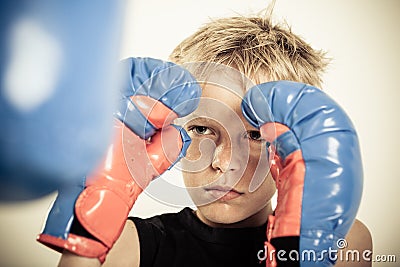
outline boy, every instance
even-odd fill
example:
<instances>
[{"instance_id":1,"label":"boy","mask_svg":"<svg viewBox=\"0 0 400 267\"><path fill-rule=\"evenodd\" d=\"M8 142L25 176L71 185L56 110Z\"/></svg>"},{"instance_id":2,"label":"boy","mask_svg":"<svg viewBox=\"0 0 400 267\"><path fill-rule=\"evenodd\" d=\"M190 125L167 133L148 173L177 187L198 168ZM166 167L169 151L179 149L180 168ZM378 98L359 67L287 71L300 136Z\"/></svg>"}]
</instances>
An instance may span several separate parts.
<instances>
[{"instance_id":1,"label":"boy","mask_svg":"<svg viewBox=\"0 0 400 267\"><path fill-rule=\"evenodd\" d=\"M176 214L167 214L148 219L130 218L126 223L121 235L108 254L104 266L265 266L258 253L263 247L268 216L272 214L271 198L276 190L275 184L269 171L269 165L265 142L261 137L259 130L250 125L244 117L240 107L245 91L254 85L273 80L289 80L306 83L319 87L321 83L320 76L327 64L324 53L316 51L298 37L283 27L272 24L269 18L257 18L233 17L210 22L193 35L182 42L172 53L170 60L178 64L186 64L189 70L195 68L194 75L199 81L206 80L202 85L202 98L198 107L193 113L176 121L183 126L191 138L192 142L182 163L184 181L194 202L198 208L195 212L187 208ZM357 220L347 236L348 249L366 250L372 247L369 231ZM58 266L100 266L100 262L96 259L80 257L65 251ZM352 266L371 266L362 259L358 262L352 262ZM348 262L339 260L336 266L348 266ZM189 62L206 62L199 68L198 64Z\"/></svg>"}]
</instances>

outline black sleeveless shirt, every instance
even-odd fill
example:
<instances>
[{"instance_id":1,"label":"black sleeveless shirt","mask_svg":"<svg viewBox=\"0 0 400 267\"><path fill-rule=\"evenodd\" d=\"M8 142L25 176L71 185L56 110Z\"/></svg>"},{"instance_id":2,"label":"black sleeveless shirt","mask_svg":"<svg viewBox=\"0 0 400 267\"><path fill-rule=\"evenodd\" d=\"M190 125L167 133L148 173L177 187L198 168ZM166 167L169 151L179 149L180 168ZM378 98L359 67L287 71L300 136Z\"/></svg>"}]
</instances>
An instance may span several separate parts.
<instances>
[{"instance_id":1,"label":"black sleeveless shirt","mask_svg":"<svg viewBox=\"0 0 400 267\"><path fill-rule=\"evenodd\" d=\"M145 219L130 217L129 219L135 223L138 233L140 245L140 267L182 267L186 266L197 267L210 267L217 266L242 267L265 266L265 262L260 261L258 255L264 256L259 251L264 249L264 242L266 239L266 224L260 227L248 228L213 228L201 222L190 208L186 208L179 212L164 214Z\"/></svg>"}]
</instances>

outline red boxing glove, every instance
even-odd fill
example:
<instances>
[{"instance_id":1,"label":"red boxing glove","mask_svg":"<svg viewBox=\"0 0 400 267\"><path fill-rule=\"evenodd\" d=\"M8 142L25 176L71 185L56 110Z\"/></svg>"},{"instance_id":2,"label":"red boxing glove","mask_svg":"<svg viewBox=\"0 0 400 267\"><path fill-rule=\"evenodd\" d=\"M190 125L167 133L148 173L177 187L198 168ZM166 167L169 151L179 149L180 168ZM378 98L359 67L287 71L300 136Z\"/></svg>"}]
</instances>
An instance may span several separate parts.
<instances>
[{"instance_id":1,"label":"red boxing glove","mask_svg":"<svg viewBox=\"0 0 400 267\"><path fill-rule=\"evenodd\" d=\"M102 165L79 185L69 185L59 190L59 194L49 213L44 230L38 237L38 241L58 251L65 249L84 257L97 258L102 262L122 231L129 213L138 196L150 182L176 163L186 152L190 139L184 130L171 124L175 118L186 115L194 110L197 106L201 91L200 87L187 71L173 64L151 59L131 59L125 62L128 72L133 75L128 81L121 103L121 109L117 112L114 125L115 131L115 140L109 147Z\"/></svg>"}]
</instances>

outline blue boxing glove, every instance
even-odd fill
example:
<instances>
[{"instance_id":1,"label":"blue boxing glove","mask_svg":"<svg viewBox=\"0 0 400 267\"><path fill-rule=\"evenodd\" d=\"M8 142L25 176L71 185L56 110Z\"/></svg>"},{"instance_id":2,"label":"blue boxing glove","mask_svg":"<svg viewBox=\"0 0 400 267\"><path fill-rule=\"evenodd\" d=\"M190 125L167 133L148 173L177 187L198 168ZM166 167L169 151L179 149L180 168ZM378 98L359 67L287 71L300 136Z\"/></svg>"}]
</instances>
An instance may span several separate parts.
<instances>
[{"instance_id":1,"label":"blue boxing glove","mask_svg":"<svg viewBox=\"0 0 400 267\"><path fill-rule=\"evenodd\" d=\"M129 212L142 190L155 178L174 165L186 152L190 139L184 130L171 124L175 118L187 115L197 108L202 89L188 71L172 63L148 58L130 58L122 62L122 75L126 78L122 88L122 95L119 108L115 113L115 120L114 124L115 136L114 142L110 145L103 163L80 184L59 190L59 194L50 211L43 231L38 237L38 241L58 251L68 250L78 255L91 258L97 258L103 263L107 254L121 233Z\"/></svg>"},{"instance_id":2,"label":"blue boxing glove","mask_svg":"<svg viewBox=\"0 0 400 267\"><path fill-rule=\"evenodd\" d=\"M5 0L0 3L0 111L0 201L28 200L40 197L56 190L64 184L73 184L99 163L111 138L112 114L116 107L117 83L116 75L123 8L123 1L99 0L94 6L92 2L39 0L25 1Z\"/></svg>"},{"instance_id":3,"label":"blue boxing glove","mask_svg":"<svg viewBox=\"0 0 400 267\"><path fill-rule=\"evenodd\" d=\"M334 263L328 252L337 249L337 241L345 237L354 221L361 199L363 178L361 157L357 135L353 125L344 111L332 99L319 89L305 84L286 81L278 81L261 84L250 89L246 94L242 103L243 114L252 125L260 129L261 135L270 145L268 149L271 162L271 173L276 183L278 192L277 206L274 215L269 216L267 231L267 249L286 250L286 260L291 250L297 250L301 266L332 266ZM267 266L285 266L289 263L275 258L267 257Z\"/></svg>"}]
</instances>

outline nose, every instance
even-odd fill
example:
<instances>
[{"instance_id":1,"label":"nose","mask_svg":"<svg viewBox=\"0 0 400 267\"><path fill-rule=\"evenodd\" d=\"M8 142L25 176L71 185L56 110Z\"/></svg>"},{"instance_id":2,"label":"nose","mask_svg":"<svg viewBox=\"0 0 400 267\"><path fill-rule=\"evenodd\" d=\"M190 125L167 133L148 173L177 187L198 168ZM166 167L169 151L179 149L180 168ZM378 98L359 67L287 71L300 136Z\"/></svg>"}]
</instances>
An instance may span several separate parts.
<instances>
[{"instance_id":1,"label":"nose","mask_svg":"<svg viewBox=\"0 0 400 267\"><path fill-rule=\"evenodd\" d=\"M225 143L218 144L215 148L211 166L212 166L213 169L220 171L223 173L225 173L229 171L236 171L240 169L240 157L241 157L239 149L235 146L231 144L228 144L224 142Z\"/></svg>"}]
</instances>

